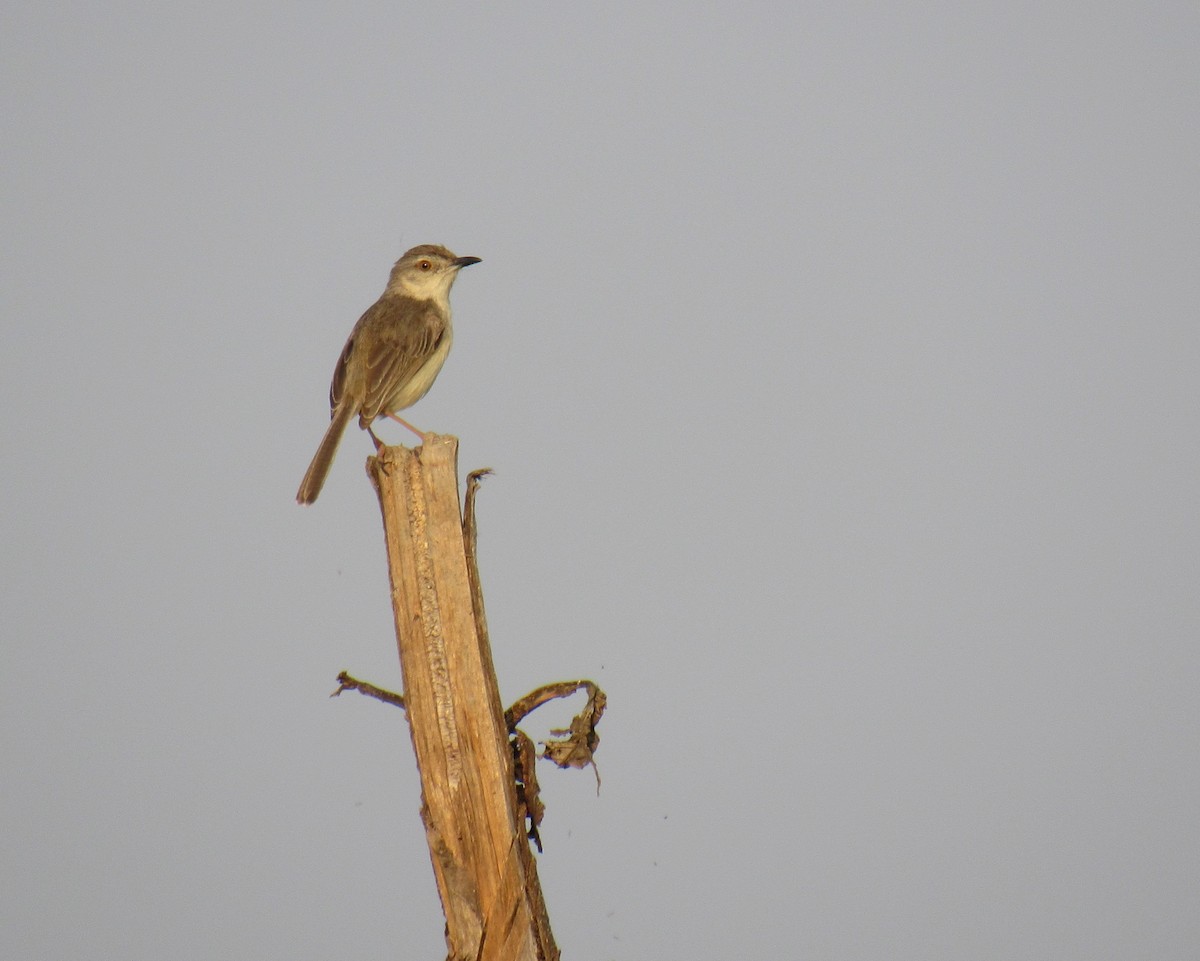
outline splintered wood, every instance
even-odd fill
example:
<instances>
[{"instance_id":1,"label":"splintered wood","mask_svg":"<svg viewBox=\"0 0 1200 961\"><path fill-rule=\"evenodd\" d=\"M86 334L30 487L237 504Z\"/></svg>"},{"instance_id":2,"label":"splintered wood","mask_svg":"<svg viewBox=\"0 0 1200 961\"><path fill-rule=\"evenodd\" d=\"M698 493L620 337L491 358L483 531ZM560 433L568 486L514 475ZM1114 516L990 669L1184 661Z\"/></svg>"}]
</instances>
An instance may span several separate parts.
<instances>
[{"instance_id":1,"label":"splintered wood","mask_svg":"<svg viewBox=\"0 0 1200 961\"><path fill-rule=\"evenodd\" d=\"M406 710L422 782L422 812L436 880L446 917L449 958L485 961L556 961L557 956L524 828L525 812L518 804L512 751L482 618L482 604L474 601L458 492L456 438L430 435L419 448L386 447L367 462L383 515Z\"/></svg>"}]
</instances>

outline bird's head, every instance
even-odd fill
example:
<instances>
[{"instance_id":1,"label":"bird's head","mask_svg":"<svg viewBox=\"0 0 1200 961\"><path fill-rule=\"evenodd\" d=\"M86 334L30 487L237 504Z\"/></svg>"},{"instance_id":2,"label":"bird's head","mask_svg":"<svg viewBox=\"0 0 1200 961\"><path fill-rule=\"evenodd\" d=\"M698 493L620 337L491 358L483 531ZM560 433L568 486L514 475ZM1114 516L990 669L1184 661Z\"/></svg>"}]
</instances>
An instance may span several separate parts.
<instances>
[{"instance_id":1,"label":"bird's head","mask_svg":"<svg viewBox=\"0 0 1200 961\"><path fill-rule=\"evenodd\" d=\"M480 258L471 256L458 257L443 246L427 244L415 247L406 252L393 266L388 284L388 291L423 300L435 300L447 304L450 289L460 269L469 265L480 262Z\"/></svg>"}]
</instances>

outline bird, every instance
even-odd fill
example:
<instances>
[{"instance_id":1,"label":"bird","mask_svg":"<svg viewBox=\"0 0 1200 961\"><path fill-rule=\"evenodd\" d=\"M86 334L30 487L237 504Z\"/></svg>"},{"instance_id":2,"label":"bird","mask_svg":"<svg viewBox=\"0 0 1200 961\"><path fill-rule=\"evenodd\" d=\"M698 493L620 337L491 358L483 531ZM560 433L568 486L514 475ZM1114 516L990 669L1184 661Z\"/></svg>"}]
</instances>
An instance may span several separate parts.
<instances>
[{"instance_id":1,"label":"bird","mask_svg":"<svg viewBox=\"0 0 1200 961\"><path fill-rule=\"evenodd\" d=\"M370 426L376 419L389 416L423 438L425 434L396 414L414 404L428 392L447 358L453 340L449 293L461 268L481 262L477 256L457 256L442 245L424 244L409 249L393 266L384 294L358 319L337 361L330 389L330 423L297 492L296 501L303 506L315 502L324 483L342 437L353 416L357 415L360 428L368 431L377 450L384 446Z\"/></svg>"}]
</instances>

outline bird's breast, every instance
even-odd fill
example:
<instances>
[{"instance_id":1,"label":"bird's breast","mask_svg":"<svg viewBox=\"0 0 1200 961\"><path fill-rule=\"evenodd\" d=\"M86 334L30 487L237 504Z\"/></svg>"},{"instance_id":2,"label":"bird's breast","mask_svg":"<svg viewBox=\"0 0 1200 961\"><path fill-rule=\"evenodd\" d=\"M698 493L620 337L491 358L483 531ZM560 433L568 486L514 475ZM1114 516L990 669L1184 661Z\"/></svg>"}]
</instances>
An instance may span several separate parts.
<instances>
[{"instance_id":1,"label":"bird's breast","mask_svg":"<svg viewBox=\"0 0 1200 961\"><path fill-rule=\"evenodd\" d=\"M393 413L411 406L420 400L429 390L443 366L450 351L452 342L452 330L448 325L435 350L421 367L416 370L411 377L394 392L386 406L386 410Z\"/></svg>"}]
</instances>

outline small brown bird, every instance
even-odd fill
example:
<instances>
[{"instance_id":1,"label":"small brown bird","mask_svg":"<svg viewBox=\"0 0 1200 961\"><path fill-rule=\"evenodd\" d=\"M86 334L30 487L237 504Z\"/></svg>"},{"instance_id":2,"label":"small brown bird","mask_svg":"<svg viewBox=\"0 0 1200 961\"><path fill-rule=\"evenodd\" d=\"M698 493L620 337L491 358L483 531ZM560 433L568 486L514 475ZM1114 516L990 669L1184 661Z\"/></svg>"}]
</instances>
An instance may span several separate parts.
<instances>
[{"instance_id":1,"label":"small brown bird","mask_svg":"<svg viewBox=\"0 0 1200 961\"><path fill-rule=\"evenodd\" d=\"M480 257L457 257L441 245L421 245L408 250L393 266L385 293L358 320L337 362L330 389L331 422L297 492L297 503L312 504L319 495L346 427L355 415L378 449L383 445L371 428L373 420L388 416L421 436L425 435L395 413L418 402L432 386L451 348L452 334L449 294L460 268L480 262Z\"/></svg>"}]
</instances>

